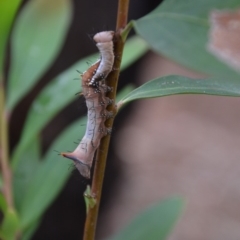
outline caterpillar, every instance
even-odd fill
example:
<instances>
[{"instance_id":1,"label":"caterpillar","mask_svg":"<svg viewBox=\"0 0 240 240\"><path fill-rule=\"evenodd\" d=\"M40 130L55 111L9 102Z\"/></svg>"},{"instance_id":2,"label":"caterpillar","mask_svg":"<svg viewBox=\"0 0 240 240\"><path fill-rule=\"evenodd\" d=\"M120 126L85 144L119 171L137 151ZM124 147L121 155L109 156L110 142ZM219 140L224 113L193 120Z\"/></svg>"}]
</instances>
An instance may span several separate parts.
<instances>
[{"instance_id":1,"label":"caterpillar","mask_svg":"<svg viewBox=\"0 0 240 240\"><path fill-rule=\"evenodd\" d=\"M113 101L106 96L106 92L111 90L110 89L103 80L109 73L112 69L112 63L110 64L109 62L114 60L114 56L108 57L105 51L100 50L102 55L101 60L92 65L89 69L82 74L82 88L83 94L85 98L88 111L88 118L86 131L84 136L74 151L69 153L65 152L61 153L62 156L71 159L78 170L79 170L80 174L86 178L90 178L91 167L96 149L98 148L100 144L101 138L111 132L111 130L105 127L105 123L106 119L112 117L112 113L107 111L106 108L110 103L111 105ZM95 34L94 38L97 39L101 38L102 33ZM102 64L104 61L107 66ZM112 37L112 31L111 34Z\"/></svg>"},{"instance_id":2,"label":"caterpillar","mask_svg":"<svg viewBox=\"0 0 240 240\"><path fill-rule=\"evenodd\" d=\"M112 70L113 66L114 60L113 44L114 32L112 31L104 31L99 33L95 34L93 38L96 43L97 48L98 47L100 54L100 64L96 72L92 78L89 83L89 86L97 87L99 81L104 80Z\"/></svg>"}]
</instances>

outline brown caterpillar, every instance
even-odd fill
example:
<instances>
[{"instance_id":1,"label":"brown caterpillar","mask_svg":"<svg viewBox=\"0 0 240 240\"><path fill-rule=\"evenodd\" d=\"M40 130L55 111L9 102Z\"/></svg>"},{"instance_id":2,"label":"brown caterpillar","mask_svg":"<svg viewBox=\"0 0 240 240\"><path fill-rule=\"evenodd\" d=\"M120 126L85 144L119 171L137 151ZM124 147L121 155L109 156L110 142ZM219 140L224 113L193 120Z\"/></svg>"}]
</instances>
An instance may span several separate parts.
<instances>
[{"instance_id":1,"label":"brown caterpillar","mask_svg":"<svg viewBox=\"0 0 240 240\"><path fill-rule=\"evenodd\" d=\"M98 47L100 54L100 64L96 71L96 72L92 78L89 83L89 86L97 87L98 83L100 80L104 80L112 70L113 66L114 60L113 44L114 32L112 31L102 31L104 32L97 33L93 38L96 43L97 48Z\"/></svg>"},{"instance_id":2,"label":"brown caterpillar","mask_svg":"<svg viewBox=\"0 0 240 240\"><path fill-rule=\"evenodd\" d=\"M96 150L99 146L102 137L103 137L111 131L106 128L104 123L106 119L112 116L112 114L106 110L107 105L111 104L113 102L105 96L106 93L109 89L104 82L105 81L100 81L97 85L97 87L93 87L89 84L91 80L96 73L98 68L102 64L98 61L90 67L87 71L83 73L82 78L82 86L83 94L86 100L86 104L88 109L88 117L87 126L85 134L83 138L77 147L73 152L69 153L61 153L62 156L73 160L76 167L79 171L81 175L87 178L90 178L90 172L94 156Z\"/></svg>"}]
</instances>

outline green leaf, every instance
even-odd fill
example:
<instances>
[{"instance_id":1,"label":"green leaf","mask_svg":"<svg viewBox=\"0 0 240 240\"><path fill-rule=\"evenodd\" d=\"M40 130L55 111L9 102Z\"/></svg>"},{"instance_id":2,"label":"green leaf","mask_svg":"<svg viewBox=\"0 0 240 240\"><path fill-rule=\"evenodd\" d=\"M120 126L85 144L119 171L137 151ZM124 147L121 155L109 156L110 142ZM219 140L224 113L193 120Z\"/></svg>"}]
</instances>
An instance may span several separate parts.
<instances>
[{"instance_id":1,"label":"green leaf","mask_svg":"<svg viewBox=\"0 0 240 240\"><path fill-rule=\"evenodd\" d=\"M0 209L3 215L3 219L1 223L0 230L0 238L3 240L13 240L17 230L19 226L18 218L16 212L13 210L9 208L8 209L7 203L3 195L3 193L0 193Z\"/></svg>"},{"instance_id":2,"label":"green leaf","mask_svg":"<svg viewBox=\"0 0 240 240\"><path fill-rule=\"evenodd\" d=\"M12 45L11 63L10 67L8 91L7 106L8 110L12 110L17 103L33 86L45 72L52 63L62 46L68 29L72 14L70 1L66 0L61 0L57 1L51 0L35 0L29 2L22 11L17 19L15 27L14 27L11 41Z\"/></svg>"},{"instance_id":3,"label":"green leaf","mask_svg":"<svg viewBox=\"0 0 240 240\"><path fill-rule=\"evenodd\" d=\"M129 84L126 86L117 94L116 101L117 102L132 91L133 91L134 87L132 84Z\"/></svg>"},{"instance_id":4,"label":"green leaf","mask_svg":"<svg viewBox=\"0 0 240 240\"><path fill-rule=\"evenodd\" d=\"M25 232L22 232L21 240L31 240L33 235L39 226L41 221L40 218L38 221L31 223L31 225L25 230L23 231Z\"/></svg>"},{"instance_id":5,"label":"green leaf","mask_svg":"<svg viewBox=\"0 0 240 240\"><path fill-rule=\"evenodd\" d=\"M0 209L3 213L4 215L7 210L7 206L8 207L5 199L2 192L0 192Z\"/></svg>"},{"instance_id":6,"label":"green leaf","mask_svg":"<svg viewBox=\"0 0 240 240\"><path fill-rule=\"evenodd\" d=\"M3 182L2 173L0 173L0 189L4 188L3 187Z\"/></svg>"},{"instance_id":7,"label":"green leaf","mask_svg":"<svg viewBox=\"0 0 240 240\"><path fill-rule=\"evenodd\" d=\"M134 22L135 29L139 35L143 37L154 50L188 67L213 76L218 76L235 78L239 78L239 74L218 60L208 52L207 47L209 35L209 15L212 10L219 9L233 9L239 6L239 0L233 0L224 1L214 0L180 0L165 0L162 4L157 7L154 11L142 18Z\"/></svg>"},{"instance_id":8,"label":"green leaf","mask_svg":"<svg viewBox=\"0 0 240 240\"><path fill-rule=\"evenodd\" d=\"M71 161L60 157L54 150L65 151L67 150L66 147L72 151L76 146L72 143L83 136L85 129L86 128L81 126L86 122L86 118L76 122L66 129L59 137L54 143L42 160L40 165L30 183L25 195L23 197L21 205L19 210L20 214L21 226L22 229L26 229L30 227L32 223L37 221L41 217L43 213L59 193L71 173L70 165L71 167Z\"/></svg>"},{"instance_id":9,"label":"green leaf","mask_svg":"<svg viewBox=\"0 0 240 240\"><path fill-rule=\"evenodd\" d=\"M173 75L159 78L150 81L137 88L123 98L118 104L119 107L128 102L138 99L159 97L178 94L205 94L212 95L231 96L236 97L240 96L240 81L236 80L226 79L192 79L182 76L178 76Z\"/></svg>"},{"instance_id":10,"label":"green leaf","mask_svg":"<svg viewBox=\"0 0 240 240\"><path fill-rule=\"evenodd\" d=\"M150 207L142 213L128 226L116 236L108 240L147 240L145 239L154 240L164 240L169 234L175 225L183 207L183 203L182 199L178 198L170 198L160 202L154 206Z\"/></svg>"},{"instance_id":11,"label":"green leaf","mask_svg":"<svg viewBox=\"0 0 240 240\"><path fill-rule=\"evenodd\" d=\"M128 36L128 35L132 29L133 27L133 21L130 21L121 32L121 37L124 42L125 42Z\"/></svg>"},{"instance_id":12,"label":"green leaf","mask_svg":"<svg viewBox=\"0 0 240 240\"><path fill-rule=\"evenodd\" d=\"M9 34L11 26L15 16L16 12L21 1L19 0L14 0L6 1L2 0L1 2L0 0L0 14L1 18L0 25L0 76L2 75L3 69L3 65L5 54L6 44Z\"/></svg>"},{"instance_id":13,"label":"green leaf","mask_svg":"<svg viewBox=\"0 0 240 240\"><path fill-rule=\"evenodd\" d=\"M28 146L24 152L20 157L18 160L18 164L15 167L13 171L13 183L14 199L15 205L17 210L19 210L23 200L23 198L27 191L30 184L36 173L41 165L40 160L40 147L39 140L36 138L29 142Z\"/></svg>"},{"instance_id":14,"label":"green leaf","mask_svg":"<svg viewBox=\"0 0 240 240\"><path fill-rule=\"evenodd\" d=\"M73 81L73 79L79 78L79 74L76 70L83 72L88 68L86 62L89 61L93 62L97 59L98 55L96 53L95 55L89 56L81 60L65 71L48 84L37 97L33 103L31 107L26 121L24 127L20 142L14 152L13 157L13 166L24 150L24 149L28 144L43 128L55 115L75 98L76 98L75 93L81 91L81 86L80 81ZM134 62L142 56L147 50L147 46L145 42L138 37L134 37L127 41L125 46L122 63L121 70L123 70Z\"/></svg>"},{"instance_id":15,"label":"green leaf","mask_svg":"<svg viewBox=\"0 0 240 240\"><path fill-rule=\"evenodd\" d=\"M121 66L121 70L123 70L125 69L135 62L147 52L149 48L148 47L147 43L144 40L137 36L133 36L135 37L131 37L126 43L124 47L123 55L122 60Z\"/></svg>"},{"instance_id":16,"label":"green leaf","mask_svg":"<svg viewBox=\"0 0 240 240\"><path fill-rule=\"evenodd\" d=\"M17 232L19 229L19 220L17 215L15 211L9 208L5 211L4 218L0 228L0 238L4 240L12 240L16 239Z\"/></svg>"}]
</instances>

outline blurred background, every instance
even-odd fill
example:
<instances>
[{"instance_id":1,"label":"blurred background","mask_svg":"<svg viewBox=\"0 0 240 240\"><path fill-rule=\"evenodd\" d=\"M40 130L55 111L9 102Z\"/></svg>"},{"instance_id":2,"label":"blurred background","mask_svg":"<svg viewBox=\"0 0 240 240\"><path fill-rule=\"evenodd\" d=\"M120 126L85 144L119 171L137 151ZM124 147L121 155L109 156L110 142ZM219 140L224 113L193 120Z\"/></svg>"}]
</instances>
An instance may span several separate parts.
<instances>
[{"instance_id":1,"label":"blurred background","mask_svg":"<svg viewBox=\"0 0 240 240\"><path fill-rule=\"evenodd\" d=\"M236 98L196 95L182 95L154 99L137 101L123 108L116 118L109 152L96 239L104 239L115 233L129 223L132 218L144 208L157 201L173 195L183 196L187 201L186 209L176 228L169 239L174 240L235 240L240 239L240 211L238 207L240 200L240 164L239 160L240 152L239 146L240 134L240 113L238 109L240 99ZM97 51L90 37L98 31L115 29L117 6L117 1L105 0L89 0L87 1L74 1L74 18L63 48L56 61L30 94L19 103L10 123L11 149L15 147L20 138L21 130L28 110L34 98L48 82L79 59ZM59 196L45 213L39 228L33 236L32 240L53 239L63 240L68 239L82 239L85 216L85 207L83 196L87 181L70 165L69 170L72 174L65 187ZM197 78L205 76L187 69L153 52L149 52L140 60L120 74L119 89L131 82L138 86L147 81L163 75L177 74ZM81 115L87 115L83 98L76 97L75 101L54 118L42 133L42 154L44 154L54 140L63 129ZM130 0L129 19L138 19L153 10L161 1L151 0Z\"/></svg>"}]
</instances>

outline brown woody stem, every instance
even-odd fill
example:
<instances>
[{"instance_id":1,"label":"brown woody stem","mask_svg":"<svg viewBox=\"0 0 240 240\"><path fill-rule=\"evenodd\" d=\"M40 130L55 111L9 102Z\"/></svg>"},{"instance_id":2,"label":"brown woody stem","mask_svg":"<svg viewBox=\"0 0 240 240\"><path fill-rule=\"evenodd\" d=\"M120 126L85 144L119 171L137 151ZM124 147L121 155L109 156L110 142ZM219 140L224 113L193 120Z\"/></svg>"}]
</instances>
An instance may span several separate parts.
<instances>
[{"instance_id":1,"label":"brown woody stem","mask_svg":"<svg viewBox=\"0 0 240 240\"><path fill-rule=\"evenodd\" d=\"M96 203L93 207L89 209L86 219L84 233L84 240L94 240L99 209L105 170L107 156L109 147L110 139L110 135L105 136L107 137L102 138L99 148L97 152L96 160L93 177L91 191L91 196L95 197ZM119 75L122 56L124 44L124 42L120 35L122 29L126 26L127 22L128 10L129 4L129 0L119 0L118 5L118 10L115 39L114 50L115 59L113 68L114 70L108 76L106 81L108 86L114 89L106 95L111 99L116 99L116 93L118 82ZM114 120L114 118L110 118L105 122L106 128L112 128ZM116 107L114 103L108 107L108 111L116 113Z\"/></svg>"}]
</instances>

